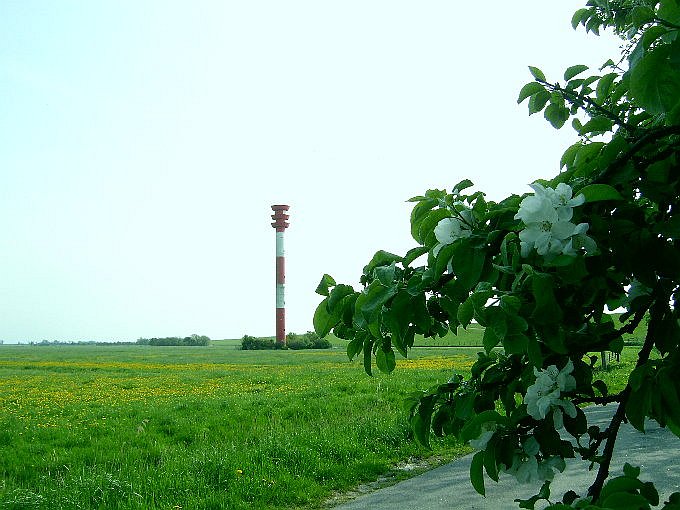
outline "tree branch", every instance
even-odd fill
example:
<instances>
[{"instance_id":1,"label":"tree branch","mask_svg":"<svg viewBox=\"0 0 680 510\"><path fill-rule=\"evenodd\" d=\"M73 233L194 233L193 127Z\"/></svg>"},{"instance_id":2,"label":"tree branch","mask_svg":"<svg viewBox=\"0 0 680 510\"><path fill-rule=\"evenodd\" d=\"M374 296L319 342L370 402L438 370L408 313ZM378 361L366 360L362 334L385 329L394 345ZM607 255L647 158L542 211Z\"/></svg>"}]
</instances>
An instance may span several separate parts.
<instances>
[{"instance_id":1,"label":"tree branch","mask_svg":"<svg viewBox=\"0 0 680 510\"><path fill-rule=\"evenodd\" d=\"M654 17L654 21L660 25L664 26L668 28L676 30L680 30L680 25L675 24L662 18L656 17Z\"/></svg>"},{"instance_id":2,"label":"tree branch","mask_svg":"<svg viewBox=\"0 0 680 510\"><path fill-rule=\"evenodd\" d=\"M606 334L602 335L602 340L608 343L612 341L620 337L624 334L632 334L642 321L652 303L651 298L645 305L636 311L632 320L617 330L611 332Z\"/></svg>"},{"instance_id":3,"label":"tree branch","mask_svg":"<svg viewBox=\"0 0 680 510\"><path fill-rule=\"evenodd\" d=\"M591 403L601 405L617 402L621 402L623 396L623 392L617 394L599 397L595 396L591 397L578 397L570 400L576 405L584 403Z\"/></svg>"},{"instance_id":4,"label":"tree branch","mask_svg":"<svg viewBox=\"0 0 680 510\"><path fill-rule=\"evenodd\" d=\"M600 466L595 481L588 490L588 495L592 497L594 502L598 499L604 484L609 475L609 471L614 449L620 426L625 418L625 409L632 390L629 382L626 387L620 395L619 405L605 433L607 437ZM647 362L653 347L655 340L657 327L663 316L665 303L668 302L669 293L663 293L659 291L659 284L654 293L655 297L653 306L651 308L651 315L650 322L644 344L638 355L637 367Z\"/></svg>"},{"instance_id":5,"label":"tree branch","mask_svg":"<svg viewBox=\"0 0 680 510\"><path fill-rule=\"evenodd\" d=\"M593 182L600 182L612 172L624 165L638 152L650 143L656 142L657 140L666 136L680 135L680 125L673 125L649 130L634 143L626 152L622 154L607 167Z\"/></svg>"},{"instance_id":6,"label":"tree branch","mask_svg":"<svg viewBox=\"0 0 680 510\"><path fill-rule=\"evenodd\" d=\"M582 94L578 94L574 92L563 88L556 84L552 84L542 80L537 79L535 80L554 91L559 91L571 104L576 104L587 111L594 111L599 114L606 117L622 128L630 132L636 131L637 127L627 123L621 118L602 106L598 104L588 96Z\"/></svg>"}]
</instances>

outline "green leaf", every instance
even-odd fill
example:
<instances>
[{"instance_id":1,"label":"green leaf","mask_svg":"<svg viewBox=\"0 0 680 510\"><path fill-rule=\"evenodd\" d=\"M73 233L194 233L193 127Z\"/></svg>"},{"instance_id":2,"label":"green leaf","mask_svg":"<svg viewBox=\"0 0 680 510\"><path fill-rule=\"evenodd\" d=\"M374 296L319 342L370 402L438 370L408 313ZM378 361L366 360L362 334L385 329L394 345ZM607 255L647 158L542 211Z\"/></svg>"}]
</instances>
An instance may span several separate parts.
<instances>
[{"instance_id":1,"label":"green leaf","mask_svg":"<svg viewBox=\"0 0 680 510\"><path fill-rule=\"evenodd\" d=\"M364 345L363 349L364 357L363 361L364 367L365 372L370 376L372 376L372 354L373 340L367 336L364 341Z\"/></svg>"},{"instance_id":2,"label":"green leaf","mask_svg":"<svg viewBox=\"0 0 680 510\"><path fill-rule=\"evenodd\" d=\"M425 294L420 294L411 301L412 306L413 320L420 333L428 333L432 324L432 318L427 310Z\"/></svg>"},{"instance_id":3,"label":"green leaf","mask_svg":"<svg viewBox=\"0 0 680 510\"><path fill-rule=\"evenodd\" d=\"M357 336L348 343L347 350L348 359L353 360L355 356L361 352L363 348L365 336Z\"/></svg>"},{"instance_id":4,"label":"green leaf","mask_svg":"<svg viewBox=\"0 0 680 510\"><path fill-rule=\"evenodd\" d=\"M640 27L654 19L654 12L651 8L647 6L638 5L633 8L632 13L632 21L635 26Z\"/></svg>"},{"instance_id":5,"label":"green leaf","mask_svg":"<svg viewBox=\"0 0 680 510\"><path fill-rule=\"evenodd\" d=\"M464 179L456 184L453 189L454 193L456 191L459 193L464 190L473 186L474 185L472 181L468 179Z\"/></svg>"},{"instance_id":6,"label":"green leaf","mask_svg":"<svg viewBox=\"0 0 680 510\"><path fill-rule=\"evenodd\" d=\"M627 462L624 464L623 471L624 475L631 478L638 478L640 474L641 470L640 467L634 467L628 463Z\"/></svg>"},{"instance_id":7,"label":"green leaf","mask_svg":"<svg viewBox=\"0 0 680 510\"><path fill-rule=\"evenodd\" d=\"M659 234L666 238L676 239L680 239L680 214L672 217L667 221L655 224L652 230L654 233Z\"/></svg>"},{"instance_id":8,"label":"green leaf","mask_svg":"<svg viewBox=\"0 0 680 510\"><path fill-rule=\"evenodd\" d=\"M645 384L637 391L633 390L626 404L626 416L630 424L638 430L644 433L644 422L645 418L649 413L651 409L651 388L650 384Z\"/></svg>"},{"instance_id":9,"label":"green leaf","mask_svg":"<svg viewBox=\"0 0 680 510\"><path fill-rule=\"evenodd\" d=\"M441 306L447 314L451 329L455 332L455 328L459 325L458 318L457 320L458 309L461 303L454 301L450 298L445 296L440 301Z\"/></svg>"},{"instance_id":10,"label":"green leaf","mask_svg":"<svg viewBox=\"0 0 680 510\"><path fill-rule=\"evenodd\" d=\"M564 76L564 80L567 81L571 80L572 78L585 71L588 70L588 66L584 65L575 65L571 66L565 70Z\"/></svg>"},{"instance_id":11,"label":"green leaf","mask_svg":"<svg viewBox=\"0 0 680 510\"><path fill-rule=\"evenodd\" d=\"M522 303L521 299L515 296L506 294L500 297L500 306L509 314L514 315L518 314L521 307Z\"/></svg>"},{"instance_id":12,"label":"green leaf","mask_svg":"<svg viewBox=\"0 0 680 510\"><path fill-rule=\"evenodd\" d=\"M363 272L366 275L371 275L374 269L381 266L387 266L396 262L401 262L402 258L400 256L387 252L383 250L378 250L374 255L369 263L364 267Z\"/></svg>"},{"instance_id":13,"label":"green leaf","mask_svg":"<svg viewBox=\"0 0 680 510\"><path fill-rule=\"evenodd\" d=\"M415 437L419 444L429 449L430 445L429 441L430 429L431 420L424 418L419 414L415 414L411 419L410 423Z\"/></svg>"},{"instance_id":14,"label":"green leaf","mask_svg":"<svg viewBox=\"0 0 680 510\"><path fill-rule=\"evenodd\" d=\"M533 335L528 338L527 356L529 360L533 366L538 368L542 367L543 363L543 358L540 345L536 339Z\"/></svg>"},{"instance_id":15,"label":"green leaf","mask_svg":"<svg viewBox=\"0 0 680 510\"><path fill-rule=\"evenodd\" d=\"M638 490L642 487L642 482L636 477L620 476L611 479L606 483L602 489L600 496L600 500L605 500L614 493L631 493Z\"/></svg>"},{"instance_id":16,"label":"green leaf","mask_svg":"<svg viewBox=\"0 0 680 510\"><path fill-rule=\"evenodd\" d=\"M451 217L451 212L446 209L434 209L425 215L419 225L418 230L418 241L422 244L427 244L430 239L433 243L434 230L437 225L442 219Z\"/></svg>"},{"instance_id":17,"label":"green leaf","mask_svg":"<svg viewBox=\"0 0 680 510\"><path fill-rule=\"evenodd\" d=\"M403 357L407 357L407 336L410 322L413 314L411 304L412 297L407 291L402 290L393 299L389 308L383 316L384 323L389 329L392 334L392 340L394 345Z\"/></svg>"},{"instance_id":18,"label":"green leaf","mask_svg":"<svg viewBox=\"0 0 680 510\"><path fill-rule=\"evenodd\" d=\"M327 302L327 307L330 313L334 313L336 308L345 297L354 293L353 287L344 284L340 284L335 287L331 292Z\"/></svg>"},{"instance_id":19,"label":"green leaf","mask_svg":"<svg viewBox=\"0 0 680 510\"><path fill-rule=\"evenodd\" d=\"M594 34L599 35L599 29L601 25L601 22L599 18L595 16L592 16L585 24L586 29L586 33L587 33L592 31Z\"/></svg>"},{"instance_id":20,"label":"green leaf","mask_svg":"<svg viewBox=\"0 0 680 510\"><path fill-rule=\"evenodd\" d=\"M496 458L495 449L489 445L484 452L484 467L487 474L493 481L498 482L499 480L499 473Z\"/></svg>"},{"instance_id":21,"label":"green leaf","mask_svg":"<svg viewBox=\"0 0 680 510\"><path fill-rule=\"evenodd\" d=\"M611 186L604 184L592 184L581 189L578 193L584 195L587 203L612 200L619 201L624 199L617 190Z\"/></svg>"},{"instance_id":22,"label":"green leaf","mask_svg":"<svg viewBox=\"0 0 680 510\"><path fill-rule=\"evenodd\" d=\"M596 97L598 101L602 102L609 93L611 89L614 79L618 76L617 73L608 73L601 78L598 82L596 89Z\"/></svg>"},{"instance_id":23,"label":"green leaf","mask_svg":"<svg viewBox=\"0 0 680 510\"><path fill-rule=\"evenodd\" d=\"M590 10L586 8L582 8L577 10L572 17L571 21L572 29L576 29L578 25L584 22L590 14Z\"/></svg>"},{"instance_id":24,"label":"green leaf","mask_svg":"<svg viewBox=\"0 0 680 510\"><path fill-rule=\"evenodd\" d=\"M356 312L362 314L365 319L370 322L373 313L381 308L397 291L397 287L388 287L381 284L378 280L374 280L358 297L355 306Z\"/></svg>"},{"instance_id":25,"label":"green leaf","mask_svg":"<svg viewBox=\"0 0 680 510\"><path fill-rule=\"evenodd\" d=\"M657 506L659 503L659 495L657 490L652 482L644 482L639 490L641 496L642 496L653 506ZM666 510L672 510L671 508ZM679 508L675 510L680 510Z\"/></svg>"},{"instance_id":26,"label":"green leaf","mask_svg":"<svg viewBox=\"0 0 680 510\"><path fill-rule=\"evenodd\" d=\"M620 510L642 510L650 508L649 504L645 498L640 495L626 492L618 492L601 501L602 508L614 508Z\"/></svg>"},{"instance_id":27,"label":"green leaf","mask_svg":"<svg viewBox=\"0 0 680 510\"><path fill-rule=\"evenodd\" d=\"M598 132L606 132L611 130L613 126L613 121L608 118L603 116L593 118L580 128L579 135L584 135L589 133Z\"/></svg>"},{"instance_id":28,"label":"green leaf","mask_svg":"<svg viewBox=\"0 0 680 510\"><path fill-rule=\"evenodd\" d=\"M469 289L473 287L479 282L486 259L486 254L484 250L475 248L468 242L459 242L454 244L455 248L452 254L452 259L453 272L457 277L461 285Z\"/></svg>"},{"instance_id":29,"label":"green leaf","mask_svg":"<svg viewBox=\"0 0 680 510\"><path fill-rule=\"evenodd\" d=\"M507 333L508 328L505 313L500 307L490 307L486 309L486 318L487 322L483 337L483 344L487 353L490 353L493 348L503 341Z\"/></svg>"},{"instance_id":30,"label":"green leaf","mask_svg":"<svg viewBox=\"0 0 680 510\"><path fill-rule=\"evenodd\" d=\"M420 237L420 227L422 223L432 209L437 206L439 202L435 199L424 198L416 204L411 212L410 218L411 228L411 235L419 244L424 244Z\"/></svg>"},{"instance_id":31,"label":"green leaf","mask_svg":"<svg viewBox=\"0 0 680 510\"><path fill-rule=\"evenodd\" d=\"M519 104L523 102L527 98L541 92L545 92L545 87L536 81L532 81L524 85L520 91L519 96L517 102Z\"/></svg>"},{"instance_id":32,"label":"green leaf","mask_svg":"<svg viewBox=\"0 0 680 510\"><path fill-rule=\"evenodd\" d=\"M485 490L483 473L484 461L484 451L479 451L473 456L470 468L470 479L472 484L474 488L480 495L485 496Z\"/></svg>"},{"instance_id":33,"label":"green leaf","mask_svg":"<svg viewBox=\"0 0 680 510\"><path fill-rule=\"evenodd\" d=\"M415 260L419 257L425 254L429 251L427 247L423 246L419 246L408 251L404 257L402 263L404 267L408 266Z\"/></svg>"},{"instance_id":34,"label":"green leaf","mask_svg":"<svg viewBox=\"0 0 680 510\"><path fill-rule=\"evenodd\" d=\"M577 152L574 160L574 164L577 168L577 171L581 174L587 173L584 168L591 165L600 153L605 145L603 142L594 142L590 143L582 144Z\"/></svg>"},{"instance_id":35,"label":"green leaf","mask_svg":"<svg viewBox=\"0 0 680 510\"><path fill-rule=\"evenodd\" d=\"M565 429L573 436L578 437L586 433L587 429L587 419L584 413L580 407L576 407L576 417L571 418L568 414L564 413L563 417Z\"/></svg>"},{"instance_id":36,"label":"green leaf","mask_svg":"<svg viewBox=\"0 0 680 510\"><path fill-rule=\"evenodd\" d=\"M546 78L544 74L539 68L532 66L528 66L529 69L531 73L534 77L535 78L542 81L546 81Z\"/></svg>"},{"instance_id":37,"label":"green leaf","mask_svg":"<svg viewBox=\"0 0 680 510\"><path fill-rule=\"evenodd\" d=\"M490 422L504 424L508 419L494 410L487 410L475 415L473 418L467 421L460 434L460 439L467 442L480 436L482 424ZM488 365L492 365L493 361L487 361ZM479 353L480 357L484 353Z\"/></svg>"},{"instance_id":38,"label":"green leaf","mask_svg":"<svg viewBox=\"0 0 680 510\"><path fill-rule=\"evenodd\" d=\"M550 93L545 90L538 92L530 97L529 104L528 103L529 116L542 110L550 99Z\"/></svg>"},{"instance_id":39,"label":"green leaf","mask_svg":"<svg viewBox=\"0 0 680 510\"><path fill-rule=\"evenodd\" d=\"M313 325L315 331L319 337L325 337L340 320L340 313L335 313L331 314L328 310L327 305L328 298L325 298L317 307L313 317Z\"/></svg>"},{"instance_id":40,"label":"green leaf","mask_svg":"<svg viewBox=\"0 0 680 510\"><path fill-rule=\"evenodd\" d=\"M551 104L547 106L544 112L545 119L549 121L552 126L556 129L560 129L565 124L568 119L570 115L568 109L564 107L557 104Z\"/></svg>"},{"instance_id":41,"label":"green leaf","mask_svg":"<svg viewBox=\"0 0 680 510\"><path fill-rule=\"evenodd\" d=\"M535 273L531 278L532 290L536 304L532 316L537 324L555 324L560 322L562 318L562 312L555 298L553 290L553 279L549 274Z\"/></svg>"},{"instance_id":42,"label":"green leaf","mask_svg":"<svg viewBox=\"0 0 680 510\"><path fill-rule=\"evenodd\" d=\"M376 353L376 364L378 368L381 372L389 374L393 371L396 365L396 361L394 352L391 348L385 349L381 346Z\"/></svg>"},{"instance_id":43,"label":"green leaf","mask_svg":"<svg viewBox=\"0 0 680 510\"><path fill-rule=\"evenodd\" d=\"M396 270L395 263L393 262L389 265L381 266L374 268L374 275L382 284L386 286L390 286L393 282L395 278Z\"/></svg>"},{"instance_id":44,"label":"green leaf","mask_svg":"<svg viewBox=\"0 0 680 510\"><path fill-rule=\"evenodd\" d=\"M435 274L437 279L447 270L448 266L451 261L453 254L458 248L459 242L455 242L454 244L446 245L441 248L438 253L435 260L434 268Z\"/></svg>"},{"instance_id":45,"label":"green leaf","mask_svg":"<svg viewBox=\"0 0 680 510\"><path fill-rule=\"evenodd\" d=\"M458 308L457 315L458 322L465 328L470 324L474 315L474 307L472 297L468 297Z\"/></svg>"},{"instance_id":46,"label":"green leaf","mask_svg":"<svg viewBox=\"0 0 680 510\"><path fill-rule=\"evenodd\" d=\"M669 29L663 26L659 25L655 25L647 29L642 36L641 43L644 49L648 50L653 43L660 37L668 33Z\"/></svg>"},{"instance_id":47,"label":"green leaf","mask_svg":"<svg viewBox=\"0 0 680 510\"><path fill-rule=\"evenodd\" d=\"M637 64L630 71L630 93L644 109L653 114L663 114L671 111L676 105L680 96L680 73L676 67L672 66L670 60L672 45L663 45L654 49L641 58Z\"/></svg>"},{"instance_id":48,"label":"green leaf","mask_svg":"<svg viewBox=\"0 0 680 510\"><path fill-rule=\"evenodd\" d=\"M329 287L336 285L335 281L329 274L324 274L321 280L316 289L315 293L325 296L329 296Z\"/></svg>"},{"instance_id":49,"label":"green leaf","mask_svg":"<svg viewBox=\"0 0 680 510\"><path fill-rule=\"evenodd\" d=\"M669 22L677 25L680 24L680 4L675 0L668 0L660 2L658 10L658 17Z\"/></svg>"},{"instance_id":50,"label":"green leaf","mask_svg":"<svg viewBox=\"0 0 680 510\"><path fill-rule=\"evenodd\" d=\"M565 168L563 167L571 168L573 165L577 154L580 149L583 145L582 142L579 141L568 148L563 154L560 161L560 168Z\"/></svg>"}]
</instances>

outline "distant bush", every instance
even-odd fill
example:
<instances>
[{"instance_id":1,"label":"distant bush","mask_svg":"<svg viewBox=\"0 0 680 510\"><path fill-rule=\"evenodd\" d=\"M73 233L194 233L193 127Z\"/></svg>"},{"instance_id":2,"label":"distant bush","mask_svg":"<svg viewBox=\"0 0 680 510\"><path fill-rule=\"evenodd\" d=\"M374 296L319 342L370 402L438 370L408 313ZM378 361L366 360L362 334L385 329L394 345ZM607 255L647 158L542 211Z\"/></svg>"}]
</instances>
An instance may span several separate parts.
<instances>
[{"instance_id":1,"label":"distant bush","mask_svg":"<svg viewBox=\"0 0 680 510\"><path fill-rule=\"evenodd\" d=\"M136 343L140 345L161 346L208 346L210 343L210 338L206 336L193 334L192 336L182 338L178 337L153 338L147 339L143 338L139 338Z\"/></svg>"},{"instance_id":2,"label":"distant bush","mask_svg":"<svg viewBox=\"0 0 680 510\"><path fill-rule=\"evenodd\" d=\"M331 348L331 343L326 339L319 338L317 334L311 331L300 335L292 332L286 335L286 345L284 346L276 343L274 339L270 338L262 338L246 335L242 338L241 345L242 350L263 350L286 349L300 350L301 349L324 349Z\"/></svg>"},{"instance_id":3,"label":"distant bush","mask_svg":"<svg viewBox=\"0 0 680 510\"><path fill-rule=\"evenodd\" d=\"M52 341L44 339L39 342L31 341L26 343L32 346L82 346L86 345L89 346L110 346L133 345L133 342L117 341L93 341L95 340L86 341L80 340L76 341L72 340L70 341L52 340ZM20 345L23 342L19 341Z\"/></svg>"},{"instance_id":4,"label":"distant bush","mask_svg":"<svg viewBox=\"0 0 680 510\"><path fill-rule=\"evenodd\" d=\"M321 338L314 332L309 331L303 334L289 333L286 337L287 347L294 350L307 349L327 349L332 347L332 346L329 340L325 338Z\"/></svg>"},{"instance_id":5,"label":"distant bush","mask_svg":"<svg viewBox=\"0 0 680 510\"><path fill-rule=\"evenodd\" d=\"M241 346L242 350L271 350L281 347L277 346L274 340L270 338L263 338L255 337L245 334L242 339Z\"/></svg>"}]
</instances>

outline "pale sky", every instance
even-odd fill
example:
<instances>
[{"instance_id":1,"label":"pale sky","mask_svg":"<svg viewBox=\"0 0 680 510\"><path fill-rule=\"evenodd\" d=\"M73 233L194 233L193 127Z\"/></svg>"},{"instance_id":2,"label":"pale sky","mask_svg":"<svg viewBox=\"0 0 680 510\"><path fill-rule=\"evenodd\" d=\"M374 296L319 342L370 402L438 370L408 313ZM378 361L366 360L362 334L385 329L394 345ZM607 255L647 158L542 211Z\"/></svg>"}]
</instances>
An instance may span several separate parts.
<instances>
[{"instance_id":1,"label":"pale sky","mask_svg":"<svg viewBox=\"0 0 680 510\"><path fill-rule=\"evenodd\" d=\"M520 87L531 79L526 65L540 66L552 80L560 79L565 68L578 63L596 67L618 55L618 40L571 30L571 14L586 2L576 0L485 2L365 0L171 1L0 0L0 339L6 342L52 340L135 340L140 337L207 335L215 339L275 335L275 231L270 225L270 204L290 204L291 226L285 233L287 331L310 331L314 309L321 298L313 292L324 272L357 288L361 270L378 248L401 254L415 245L409 234L409 198L430 188L451 189L461 178L471 178L492 199L528 191L527 183L556 174L562 151L577 139L570 127L556 132L538 115L528 118L526 104L515 104Z\"/></svg>"}]
</instances>

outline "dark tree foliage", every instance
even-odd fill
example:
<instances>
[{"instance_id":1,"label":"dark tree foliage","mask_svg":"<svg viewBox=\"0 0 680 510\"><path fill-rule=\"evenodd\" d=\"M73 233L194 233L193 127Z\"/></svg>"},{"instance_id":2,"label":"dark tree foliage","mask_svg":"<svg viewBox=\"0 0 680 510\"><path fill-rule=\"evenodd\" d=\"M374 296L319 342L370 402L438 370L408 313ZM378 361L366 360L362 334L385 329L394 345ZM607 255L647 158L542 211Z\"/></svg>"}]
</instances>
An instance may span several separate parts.
<instances>
[{"instance_id":1,"label":"dark tree foliage","mask_svg":"<svg viewBox=\"0 0 680 510\"><path fill-rule=\"evenodd\" d=\"M622 475L611 478L609 468L620 425L625 419L642 432L649 417L680 437L680 140L680 5L677 0L591 0L572 17L572 25L594 33L610 28L623 39L622 55L593 71L582 65L569 66L560 81L545 76L539 68L529 67L533 80L521 89L517 103L528 102L529 114L541 113L556 130L570 123L580 139L563 153L558 176L532 184L535 193L492 202L481 192L468 192L473 183L465 179L450 192L434 189L412 199L411 234L418 245L403 256L379 251L363 269L360 291L324 275L316 291L324 297L314 315L315 331L322 337L330 332L349 341L348 357L362 356L367 374L375 366L386 373L395 369L395 351L406 357L416 334L432 337L466 327L473 321L485 327L484 346L468 380L456 374L448 382L410 399L411 422L417 439L427 446L431 434L454 434L477 448L470 471L472 485L484 495L485 476L495 481L504 472L524 482L543 482L540 493L519 505L531 509L540 500L547 500L550 508L650 508L660 503L654 484L639 481L640 470L627 465ZM610 393L604 381L594 380L592 352L621 352L624 334L631 333L643 319L648 321L647 334L626 387L619 393ZM550 500L550 481L570 457L579 457L595 466L593 483L586 494L566 493L560 501ZM614 404L618 407L607 429L589 425L579 404ZM624 307L621 326L617 326L606 311ZM665 510L680 509L680 493L662 504ZM574 440L565 442L557 431L564 429Z\"/></svg>"}]
</instances>

